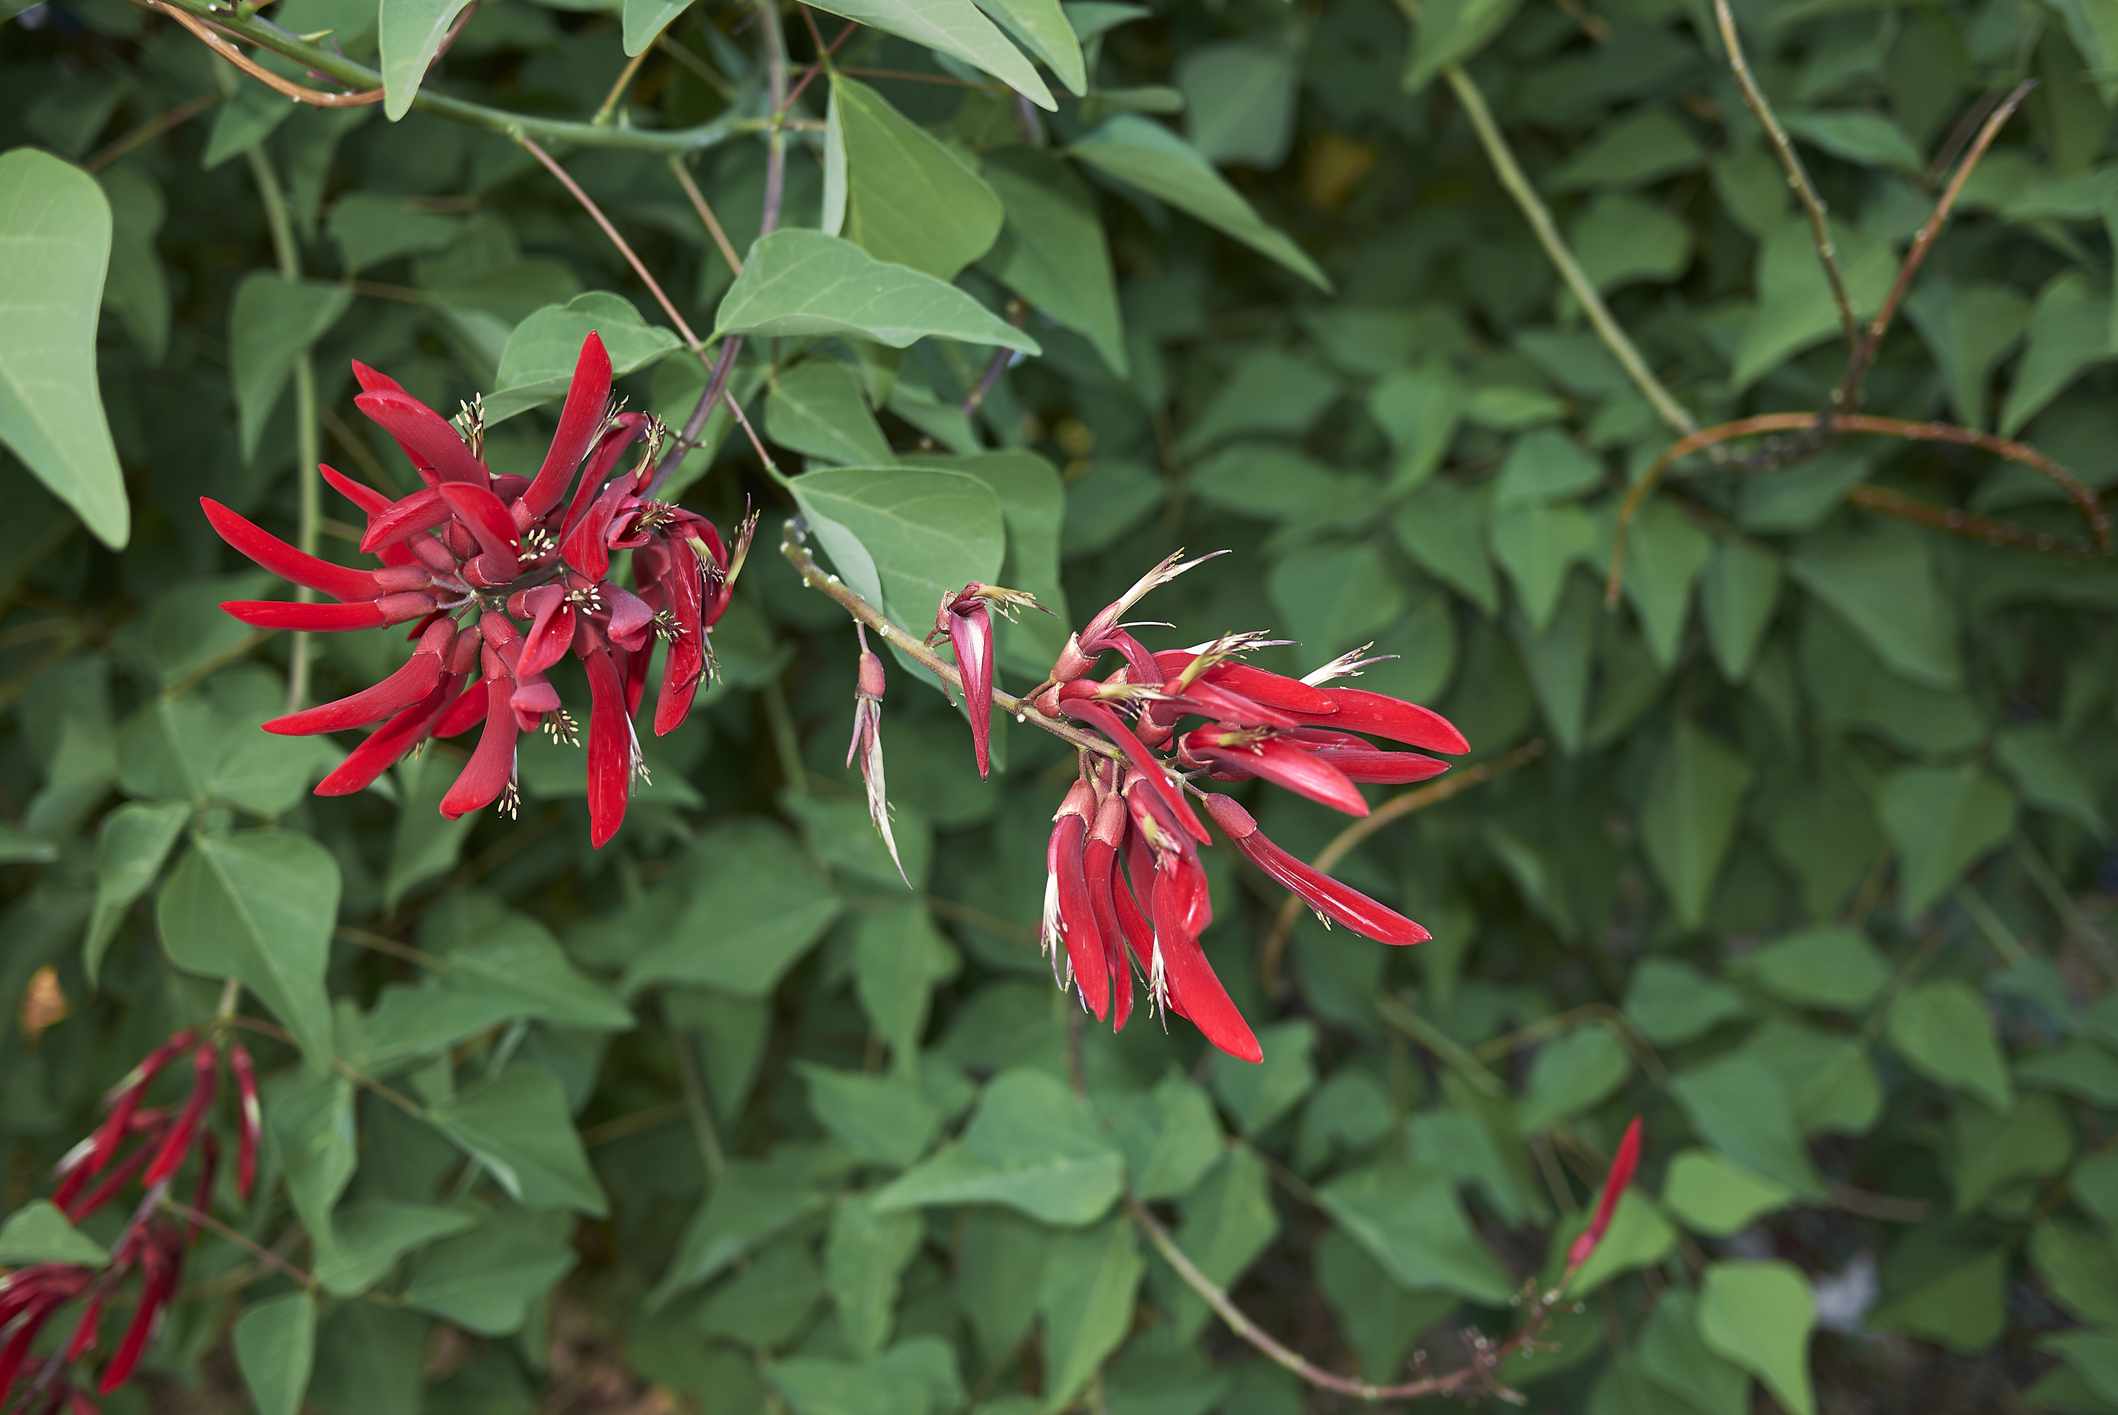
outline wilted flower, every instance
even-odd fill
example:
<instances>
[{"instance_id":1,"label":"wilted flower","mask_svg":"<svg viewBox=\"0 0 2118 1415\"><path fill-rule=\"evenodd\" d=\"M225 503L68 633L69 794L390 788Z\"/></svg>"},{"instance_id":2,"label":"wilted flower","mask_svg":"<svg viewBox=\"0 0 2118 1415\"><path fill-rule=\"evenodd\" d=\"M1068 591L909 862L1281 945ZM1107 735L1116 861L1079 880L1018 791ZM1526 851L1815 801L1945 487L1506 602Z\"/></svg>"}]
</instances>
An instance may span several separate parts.
<instances>
[{"instance_id":1,"label":"wilted flower","mask_svg":"<svg viewBox=\"0 0 2118 1415\"><path fill-rule=\"evenodd\" d=\"M577 744L579 730L546 673L569 654L581 661L591 689L588 760L591 841L600 848L622 823L633 776L647 776L634 723L655 641L669 643L654 718L657 735L679 726L714 665L708 632L725 611L755 524L746 518L730 548L712 521L651 497L653 471L665 429L656 419L611 409L611 363L596 333L585 339L551 446L534 477L494 474L484 462L482 411L474 403L453 425L383 374L355 362L359 408L396 440L426 485L395 500L326 466L324 480L367 516L361 548L382 562L376 571L339 566L305 553L209 498L200 503L220 537L255 563L338 602L230 601L222 608L255 627L331 632L413 623L414 654L401 668L366 690L265 723L266 731L306 735L380 723L315 790L323 796L359 792L421 742L482 727L479 744L441 804L451 818L496 802L511 815L517 807L517 738L540 728L557 742ZM631 550L630 588L613 578L613 554ZM643 452L629 471L617 473L619 461L638 442Z\"/></svg>"},{"instance_id":2,"label":"wilted flower","mask_svg":"<svg viewBox=\"0 0 2118 1415\"><path fill-rule=\"evenodd\" d=\"M882 662L867 646L864 626L855 624L859 643L855 719L845 765L850 766L859 759L871 821L883 840L902 879L911 888L899 855L890 820L881 741L881 705L887 686Z\"/></svg>"}]
</instances>

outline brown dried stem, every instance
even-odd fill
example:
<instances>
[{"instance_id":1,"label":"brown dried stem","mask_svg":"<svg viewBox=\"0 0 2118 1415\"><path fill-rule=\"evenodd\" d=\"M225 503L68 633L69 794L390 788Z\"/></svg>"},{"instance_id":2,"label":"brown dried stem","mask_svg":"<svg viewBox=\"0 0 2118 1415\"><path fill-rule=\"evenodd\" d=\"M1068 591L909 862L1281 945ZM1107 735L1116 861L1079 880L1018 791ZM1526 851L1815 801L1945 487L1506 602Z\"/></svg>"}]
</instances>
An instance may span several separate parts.
<instances>
[{"instance_id":1,"label":"brown dried stem","mask_svg":"<svg viewBox=\"0 0 2118 1415\"><path fill-rule=\"evenodd\" d=\"M731 272L739 276L742 270L742 262L711 206L685 166L680 156L673 156L670 161L672 172Z\"/></svg>"},{"instance_id":2,"label":"brown dried stem","mask_svg":"<svg viewBox=\"0 0 2118 1415\"><path fill-rule=\"evenodd\" d=\"M1747 65L1728 0L1715 0L1715 13L1731 69L1747 106L1758 119L1806 214L1814 242L1851 355L1856 357L1859 347L1858 326L1831 237L1826 209L1792 144Z\"/></svg>"},{"instance_id":3,"label":"brown dried stem","mask_svg":"<svg viewBox=\"0 0 2118 1415\"><path fill-rule=\"evenodd\" d=\"M1780 432L1809 431L1821 427L1828 415L1832 430L1890 437L1912 442L1936 442L1971 447L2029 468L2056 484L2083 514L2096 552L2110 552L2109 521L2094 492L2052 459L2024 444L1953 424L1913 421L1855 413L1824 414L1804 411L1755 415L1700 430L1672 444L1629 489L1618 516L1606 586L1606 602L1615 606L1621 589L1628 530L1638 511L1675 462L1688 455L1732 440ZM1917 503L1874 488L1860 488L1854 500L1877 510L1890 505L1887 515ZM1943 529L1965 530L1972 521L1998 525L1957 511L1941 511ZM2066 543L2043 537L2034 538L2031 549L2065 550ZM2024 543L2010 538L2001 543Z\"/></svg>"},{"instance_id":4,"label":"brown dried stem","mask_svg":"<svg viewBox=\"0 0 2118 1415\"><path fill-rule=\"evenodd\" d=\"M269 88L297 102L324 108L342 108L366 106L382 102L385 95L382 87L349 92L334 92L315 89L289 79L257 63L246 55L219 29L161 0L138 0L144 8L172 19L222 59ZM453 26L448 37L452 39L456 30Z\"/></svg>"},{"instance_id":5,"label":"brown dried stem","mask_svg":"<svg viewBox=\"0 0 2118 1415\"><path fill-rule=\"evenodd\" d=\"M1493 1395L1519 1404L1520 1397L1499 1382L1499 1370L1508 1359L1533 1347L1560 1300L1557 1292L1538 1293L1529 1299L1527 1315L1515 1333L1496 1345L1475 1338L1470 1362L1453 1371L1394 1384L1379 1384L1337 1374L1317 1366L1267 1332L1237 1306L1226 1291L1191 1261L1168 1231L1137 1198L1127 1194L1124 1201L1129 1216L1181 1280L1206 1303L1232 1332L1267 1358L1310 1386L1361 1402L1409 1401L1432 1397Z\"/></svg>"},{"instance_id":6,"label":"brown dried stem","mask_svg":"<svg viewBox=\"0 0 2118 1415\"><path fill-rule=\"evenodd\" d=\"M215 106L221 99L221 95L213 93L202 95L162 112L117 138L87 159L82 165L89 172L98 172L147 143L171 131Z\"/></svg>"},{"instance_id":7,"label":"brown dried stem","mask_svg":"<svg viewBox=\"0 0 2118 1415\"><path fill-rule=\"evenodd\" d=\"M1447 800L1472 787L1512 771L1538 758L1547 748L1543 739L1534 739L1495 759L1470 765L1398 795L1341 829L1310 862L1311 867L1327 874L1364 840L1397 820ZM1262 947L1259 966L1261 980L1268 995L1277 991L1281 962L1303 903L1291 895L1281 905Z\"/></svg>"}]
</instances>

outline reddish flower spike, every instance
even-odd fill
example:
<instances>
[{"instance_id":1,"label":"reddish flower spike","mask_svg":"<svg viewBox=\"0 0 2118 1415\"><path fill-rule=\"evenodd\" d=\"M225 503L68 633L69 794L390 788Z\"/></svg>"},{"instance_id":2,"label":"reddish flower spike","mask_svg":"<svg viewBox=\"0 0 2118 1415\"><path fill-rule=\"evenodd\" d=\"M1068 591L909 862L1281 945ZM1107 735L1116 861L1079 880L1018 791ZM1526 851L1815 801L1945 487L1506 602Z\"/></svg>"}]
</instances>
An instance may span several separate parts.
<instances>
[{"instance_id":1,"label":"reddish flower spike","mask_svg":"<svg viewBox=\"0 0 2118 1415\"><path fill-rule=\"evenodd\" d=\"M1621 1199L1637 1169L1642 1136L1642 1119L1636 1116L1627 1127L1615 1154L1589 1225L1569 1247L1565 1271L1569 1277L1586 1262L1606 1233Z\"/></svg>"}]
</instances>

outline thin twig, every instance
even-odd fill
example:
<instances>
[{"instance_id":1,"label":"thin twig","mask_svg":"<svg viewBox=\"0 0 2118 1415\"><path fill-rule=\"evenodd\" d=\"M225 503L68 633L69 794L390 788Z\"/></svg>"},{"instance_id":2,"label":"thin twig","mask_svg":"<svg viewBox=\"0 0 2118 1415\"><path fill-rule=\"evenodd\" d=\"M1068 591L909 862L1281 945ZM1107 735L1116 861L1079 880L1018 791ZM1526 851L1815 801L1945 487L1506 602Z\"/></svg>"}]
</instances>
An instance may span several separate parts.
<instances>
[{"instance_id":1,"label":"thin twig","mask_svg":"<svg viewBox=\"0 0 2118 1415\"><path fill-rule=\"evenodd\" d=\"M526 134L517 134L516 141L553 175L591 218L648 289L690 349L703 359L704 346L669 296L631 246L617 230L594 200L544 148Z\"/></svg>"},{"instance_id":2,"label":"thin twig","mask_svg":"<svg viewBox=\"0 0 2118 1415\"><path fill-rule=\"evenodd\" d=\"M229 64L273 90L297 102L324 108L344 108L366 106L382 102L386 93L381 86L350 92L334 92L316 89L291 80L255 62L234 45L220 29L162 0L137 0L144 8L172 19Z\"/></svg>"},{"instance_id":3,"label":"thin twig","mask_svg":"<svg viewBox=\"0 0 2118 1415\"><path fill-rule=\"evenodd\" d=\"M1339 1375L1317 1366L1267 1332L1238 1307L1225 1290L1188 1258L1169 1232L1139 1200L1128 1194L1123 1201L1130 1217L1181 1280L1206 1303L1233 1333L1267 1358L1312 1387L1364 1402L1405 1401L1452 1394L1503 1394L1497 1375L1504 1362L1533 1345L1557 1304L1558 1293L1540 1294L1529 1302L1527 1315L1516 1333L1498 1344L1475 1347L1470 1363L1454 1371L1387 1386Z\"/></svg>"},{"instance_id":4,"label":"thin twig","mask_svg":"<svg viewBox=\"0 0 2118 1415\"><path fill-rule=\"evenodd\" d=\"M273 1268L305 1289L314 1291L318 1284L314 1275L294 1264L207 1212L165 1195L159 1206L176 1217L211 1232L243 1249L261 1262Z\"/></svg>"},{"instance_id":5,"label":"thin twig","mask_svg":"<svg viewBox=\"0 0 2118 1415\"><path fill-rule=\"evenodd\" d=\"M648 45L630 59L622 69L606 97L593 116L591 122L598 126L608 125L613 119L618 105L654 46Z\"/></svg>"},{"instance_id":6,"label":"thin twig","mask_svg":"<svg viewBox=\"0 0 2118 1415\"><path fill-rule=\"evenodd\" d=\"M2003 127L2034 87L2036 80L2025 80L2014 88L1988 115L1927 220L1917 233L1886 298L1852 350L1847 369L1832 397L1833 407L1846 413L1858 410L1862 382L1896 314L1939 233L1947 221L1966 182Z\"/></svg>"},{"instance_id":7,"label":"thin twig","mask_svg":"<svg viewBox=\"0 0 2118 1415\"><path fill-rule=\"evenodd\" d=\"M683 1095L683 1105L708 1179L718 1178L725 1165L725 1152L712 1118L691 1040L671 1021L665 1004L663 1020L675 1054Z\"/></svg>"},{"instance_id":8,"label":"thin twig","mask_svg":"<svg viewBox=\"0 0 2118 1415\"><path fill-rule=\"evenodd\" d=\"M1596 289L1563 240L1549 212L1525 176L1476 85L1460 67L1451 66L1442 70L1502 185L1516 203L1561 278L1583 310L1598 337L1663 421L1682 436L1696 432L1698 424L1648 367L1642 355L1611 314Z\"/></svg>"},{"instance_id":9,"label":"thin twig","mask_svg":"<svg viewBox=\"0 0 2118 1415\"><path fill-rule=\"evenodd\" d=\"M1892 437L1913 442L1936 442L1971 447L2022 465L2050 480L2064 492L2082 514L2097 550L2107 554L2111 547L2108 519L2094 492L2049 457L2024 444L1957 425L1903 420L1853 412L1830 416L1833 431ZM1758 414L1700 430L1673 443L1628 490L1617 520L1606 587L1606 604L1616 605L1622 583L1628 532L1632 521L1673 464L1687 455L1733 440L1779 432L1807 431L1821 426L1827 415L1807 411ZM2066 544L2052 537L2049 545L2037 544L2032 548L2062 550ZM1947 512L1961 523L1966 513Z\"/></svg>"},{"instance_id":10,"label":"thin twig","mask_svg":"<svg viewBox=\"0 0 2118 1415\"><path fill-rule=\"evenodd\" d=\"M766 120L731 112L708 123L685 128L658 130L613 124L599 127L591 123L513 112L458 98L423 87L413 96L413 106L451 120L472 125L512 138L520 134L581 147L661 152L692 152L715 146L743 133L763 132L770 126ZM362 90L380 90L383 80L379 71L284 29L261 16L217 9L218 0L155 0L162 10L179 10L197 20L211 22L219 32L290 58L306 69Z\"/></svg>"},{"instance_id":11,"label":"thin twig","mask_svg":"<svg viewBox=\"0 0 2118 1415\"><path fill-rule=\"evenodd\" d=\"M703 193L694 181L680 156L672 156L670 163L671 170L716 247L732 273L739 276L742 270L742 262L726 232Z\"/></svg>"},{"instance_id":12,"label":"thin twig","mask_svg":"<svg viewBox=\"0 0 2118 1415\"><path fill-rule=\"evenodd\" d=\"M776 116L782 116L802 95L819 74L831 69L830 60L860 27L857 23L849 23L836 38L826 46L817 35L818 52L816 57L805 69L784 98L775 103L774 110ZM802 15L809 23L812 35L816 35L813 19L806 7L802 7Z\"/></svg>"},{"instance_id":13,"label":"thin twig","mask_svg":"<svg viewBox=\"0 0 2118 1415\"><path fill-rule=\"evenodd\" d=\"M783 126L789 101L786 45L777 0L758 0L757 6L767 63L769 107L773 123L768 133L768 159L760 225L760 237L769 234L777 228L784 192L786 139Z\"/></svg>"},{"instance_id":14,"label":"thin twig","mask_svg":"<svg viewBox=\"0 0 2118 1415\"><path fill-rule=\"evenodd\" d=\"M1398 795L1340 830L1310 862L1313 869L1328 873L1361 842L1394 821L1451 798L1469 788L1525 765L1542 754L1547 746L1541 738L1530 741L1497 758L1466 767ZM1259 973L1268 995L1277 990L1280 964L1293 927L1301 912L1301 901L1290 894L1280 907L1261 950Z\"/></svg>"},{"instance_id":15,"label":"thin twig","mask_svg":"<svg viewBox=\"0 0 2118 1415\"><path fill-rule=\"evenodd\" d=\"M804 530L798 518L787 520L779 550L799 574L805 586L823 593L855 619L939 678L958 698L962 697L962 678L956 667L933 652L920 637L897 625L884 612L846 585L838 576L825 572L803 542ZM1048 716L1027 701L995 687L992 699L1018 722L1033 725L1078 748L1116 760L1125 760L1117 747L1106 740Z\"/></svg>"},{"instance_id":16,"label":"thin twig","mask_svg":"<svg viewBox=\"0 0 2118 1415\"><path fill-rule=\"evenodd\" d=\"M169 132L210 109L221 101L221 95L215 93L201 95L159 114L114 140L85 161L82 167L91 173L100 171L140 147Z\"/></svg>"},{"instance_id":17,"label":"thin twig","mask_svg":"<svg viewBox=\"0 0 2118 1415\"><path fill-rule=\"evenodd\" d=\"M1717 20L1732 71L1745 102L1760 123L1808 218L1813 242L1841 322L1850 355L1857 355L1859 347L1858 325L1837 259L1825 208L1789 138L1748 68L1728 0L1714 0Z\"/></svg>"}]
</instances>

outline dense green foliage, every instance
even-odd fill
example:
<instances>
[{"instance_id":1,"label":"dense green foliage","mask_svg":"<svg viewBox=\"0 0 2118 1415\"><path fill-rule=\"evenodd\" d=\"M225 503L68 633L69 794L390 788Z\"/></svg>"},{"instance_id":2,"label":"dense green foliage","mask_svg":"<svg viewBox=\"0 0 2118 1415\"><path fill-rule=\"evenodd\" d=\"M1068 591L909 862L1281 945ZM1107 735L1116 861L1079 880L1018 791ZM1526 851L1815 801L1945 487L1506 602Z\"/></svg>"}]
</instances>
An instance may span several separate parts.
<instances>
[{"instance_id":1,"label":"dense green foliage","mask_svg":"<svg viewBox=\"0 0 2118 1415\"><path fill-rule=\"evenodd\" d=\"M1347 1407L1239 1340L1153 1245L1141 1205L1258 1326L1324 1369L1382 1382L1459 1369L1515 1328L1523 1284L1553 1281L1627 1119L1646 1117L1642 1174L1536 1349L1494 1373L1543 1412L2118 1411L2117 580L2083 511L2021 449L2109 485L2118 391L2118 20L2103 0L1738 4L1750 66L1821 193L1853 313L1872 317L1994 100L2038 80L1971 175L1864 380L1862 412L1986 433L1988 447L1840 429L1736 440L1678 463L1632 521L1619 601L1603 603L1625 492L1690 425L1829 408L1850 356L1809 227L1701 0L1194 0L1159 7L1013 0L767 1L549 0L451 0L289 0L220 18L283 81L383 99L340 109L293 102L226 64L161 6L51 0L0 29L0 712L0 1264L96 1261L123 1212L72 1229L39 1199L111 1084L178 1027L211 1027L228 978L265 1080L263 1181L247 1204L224 1173L203 1233L143 1370L107 1410L428 1411L643 1409L652 1384L712 1411L1290 1413ZM526 739L521 819L436 814L464 749L439 743L350 799L306 794L350 741L259 733L304 674L310 701L356 690L403 661L397 634L265 636L215 606L274 592L197 514L202 494L349 564L360 532L308 472L321 459L401 495L416 485L397 448L352 410L356 357L446 412L482 390L493 466L534 471L587 330L607 344L630 406L683 425L727 339L743 338L730 383L785 477L717 410L669 486L725 526L764 512L699 712L648 754L624 833L589 849L579 751ZM833 569L917 634L965 580L1025 586L1060 612L999 627L1001 686L1035 683L1073 625L1175 547L1231 550L1146 603L1158 646L1265 627L1301 643L1260 660L1294 673L1368 640L1396 656L1360 683L1442 708L1473 743L1465 788L1362 839L1336 871L1434 931L1408 951L1321 929L1220 848L1207 950L1266 1050L1251 1068L1143 1015L1114 1037L1052 986L1036 943L1047 834L1074 755L1044 732L997 721L992 780L978 780L963 718L907 659L892 664L882 727L907 893L841 760L854 702L853 626L777 553L798 508ZM700 350L513 129L562 161L671 295ZM1344 824L1314 804L1246 792L1273 837L1308 858ZM857 20L776 128L773 104ZM740 279L679 177L704 194Z\"/></svg>"}]
</instances>

